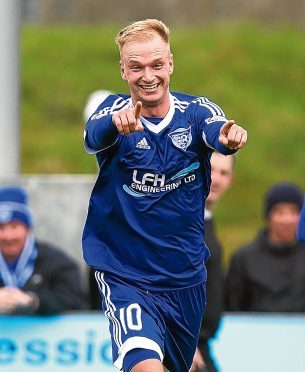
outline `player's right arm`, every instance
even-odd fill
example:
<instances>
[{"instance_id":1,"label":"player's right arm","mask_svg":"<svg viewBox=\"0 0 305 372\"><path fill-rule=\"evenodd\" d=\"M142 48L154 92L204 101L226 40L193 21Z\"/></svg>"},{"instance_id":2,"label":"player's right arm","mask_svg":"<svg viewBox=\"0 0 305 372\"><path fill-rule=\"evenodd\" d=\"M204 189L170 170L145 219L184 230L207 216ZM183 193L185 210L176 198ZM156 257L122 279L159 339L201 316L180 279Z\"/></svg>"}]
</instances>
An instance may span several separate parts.
<instances>
[{"instance_id":1,"label":"player's right arm","mask_svg":"<svg viewBox=\"0 0 305 372\"><path fill-rule=\"evenodd\" d=\"M142 131L143 129L142 123L141 123L140 119L140 115L142 107L142 102L138 101L135 106L136 107L131 108L127 108L119 111L113 114L112 119L112 121L115 126L120 134L127 135L128 135L136 131Z\"/></svg>"},{"instance_id":2,"label":"player's right arm","mask_svg":"<svg viewBox=\"0 0 305 372\"><path fill-rule=\"evenodd\" d=\"M92 153L104 150L115 144L118 138L119 134L128 135L135 131L144 130L139 118L142 106L142 102L137 102L136 107L128 107L124 106L124 102L121 98L119 98L109 107L109 100L105 101L105 104L101 105L97 110L90 118L86 126L84 134L85 148L87 152ZM123 109L117 110L117 107L121 108L123 104ZM121 104L120 100L123 101Z\"/></svg>"},{"instance_id":3,"label":"player's right arm","mask_svg":"<svg viewBox=\"0 0 305 372\"><path fill-rule=\"evenodd\" d=\"M118 138L118 132L116 128L112 122L113 111L118 107L119 109L127 105L126 101L122 97L111 95L106 98L89 119L86 125L84 132L84 145L85 149L89 154L93 154L110 147L115 144Z\"/></svg>"}]
</instances>

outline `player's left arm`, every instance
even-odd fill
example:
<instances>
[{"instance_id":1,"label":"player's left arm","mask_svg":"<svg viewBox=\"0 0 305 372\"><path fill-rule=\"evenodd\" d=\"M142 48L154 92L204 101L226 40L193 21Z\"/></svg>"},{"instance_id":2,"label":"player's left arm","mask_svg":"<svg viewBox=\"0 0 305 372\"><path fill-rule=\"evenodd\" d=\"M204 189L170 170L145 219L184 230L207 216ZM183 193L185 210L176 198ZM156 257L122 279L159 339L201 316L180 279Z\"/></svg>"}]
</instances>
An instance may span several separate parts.
<instances>
[{"instance_id":1,"label":"player's left arm","mask_svg":"<svg viewBox=\"0 0 305 372\"><path fill-rule=\"evenodd\" d=\"M299 219L297 230L297 237L298 241L299 241L305 244L305 197L304 200L302 208Z\"/></svg>"},{"instance_id":2,"label":"player's left arm","mask_svg":"<svg viewBox=\"0 0 305 372\"><path fill-rule=\"evenodd\" d=\"M199 98L195 101L197 105L196 115L200 126L200 130L202 134L202 137L206 145L210 148L224 154L231 154L244 147L247 141L247 131L232 120L227 119L224 113L219 106L205 98Z\"/></svg>"},{"instance_id":3,"label":"player's left arm","mask_svg":"<svg viewBox=\"0 0 305 372\"><path fill-rule=\"evenodd\" d=\"M240 126L236 124L234 120L230 120L225 123L225 125L224 123L220 129L219 136L219 142L230 149L238 150L244 147L247 141L247 131L243 128Z\"/></svg>"}]
</instances>

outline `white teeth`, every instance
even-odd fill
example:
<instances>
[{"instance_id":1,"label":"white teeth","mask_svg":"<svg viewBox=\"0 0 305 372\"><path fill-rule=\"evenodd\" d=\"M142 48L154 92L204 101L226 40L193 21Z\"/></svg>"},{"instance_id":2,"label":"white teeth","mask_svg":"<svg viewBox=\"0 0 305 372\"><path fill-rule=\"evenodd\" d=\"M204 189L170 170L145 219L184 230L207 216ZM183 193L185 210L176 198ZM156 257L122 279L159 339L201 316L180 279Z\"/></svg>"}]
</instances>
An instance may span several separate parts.
<instances>
[{"instance_id":1,"label":"white teeth","mask_svg":"<svg viewBox=\"0 0 305 372\"><path fill-rule=\"evenodd\" d=\"M145 86L141 85L141 89L142 87L145 91L146 89L147 91L156 89L158 86L158 84L156 84L149 86Z\"/></svg>"}]
</instances>

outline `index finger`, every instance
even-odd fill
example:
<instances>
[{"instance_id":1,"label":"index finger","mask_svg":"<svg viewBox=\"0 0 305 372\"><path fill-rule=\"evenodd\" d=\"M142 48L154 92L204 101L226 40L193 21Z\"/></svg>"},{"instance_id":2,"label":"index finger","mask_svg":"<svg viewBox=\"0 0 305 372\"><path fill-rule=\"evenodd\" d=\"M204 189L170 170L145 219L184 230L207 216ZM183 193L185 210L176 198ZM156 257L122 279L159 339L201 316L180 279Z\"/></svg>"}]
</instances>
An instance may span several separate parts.
<instances>
[{"instance_id":1,"label":"index finger","mask_svg":"<svg viewBox=\"0 0 305 372\"><path fill-rule=\"evenodd\" d=\"M234 123L235 125L235 121L234 120L230 120L228 121L224 124L224 128L227 130L231 128Z\"/></svg>"},{"instance_id":2,"label":"index finger","mask_svg":"<svg viewBox=\"0 0 305 372\"><path fill-rule=\"evenodd\" d=\"M138 119L139 119L142 107L142 102L140 101L138 101L135 106L134 113L135 118Z\"/></svg>"}]
</instances>

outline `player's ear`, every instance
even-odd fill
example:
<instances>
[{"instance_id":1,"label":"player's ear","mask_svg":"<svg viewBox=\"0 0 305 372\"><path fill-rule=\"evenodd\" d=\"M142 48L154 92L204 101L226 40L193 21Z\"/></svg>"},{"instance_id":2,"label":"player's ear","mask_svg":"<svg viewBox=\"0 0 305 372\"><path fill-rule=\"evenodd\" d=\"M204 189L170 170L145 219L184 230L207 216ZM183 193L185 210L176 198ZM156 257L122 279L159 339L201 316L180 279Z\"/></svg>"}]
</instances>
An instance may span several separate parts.
<instances>
[{"instance_id":1,"label":"player's ear","mask_svg":"<svg viewBox=\"0 0 305 372\"><path fill-rule=\"evenodd\" d=\"M123 80L127 80L127 76L126 75L124 63L120 60L120 68L121 76Z\"/></svg>"},{"instance_id":2,"label":"player's ear","mask_svg":"<svg viewBox=\"0 0 305 372\"><path fill-rule=\"evenodd\" d=\"M170 53L169 66L169 70L170 74L172 74L174 70L174 66L173 55L174 54Z\"/></svg>"}]
</instances>

